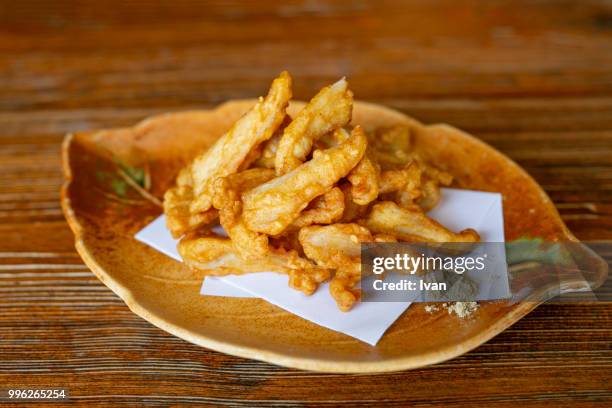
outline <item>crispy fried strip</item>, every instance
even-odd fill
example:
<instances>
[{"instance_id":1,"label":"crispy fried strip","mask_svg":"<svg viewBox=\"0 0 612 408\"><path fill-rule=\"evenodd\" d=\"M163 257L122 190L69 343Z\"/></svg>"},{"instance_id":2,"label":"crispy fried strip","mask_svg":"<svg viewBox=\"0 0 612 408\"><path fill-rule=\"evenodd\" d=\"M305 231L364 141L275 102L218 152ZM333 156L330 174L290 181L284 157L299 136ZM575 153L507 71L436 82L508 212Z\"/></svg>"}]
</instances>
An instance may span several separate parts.
<instances>
[{"instance_id":1,"label":"crispy fried strip","mask_svg":"<svg viewBox=\"0 0 612 408\"><path fill-rule=\"evenodd\" d=\"M260 259L266 256L269 251L268 235L255 232L248 229L240 216L240 203L234 207L227 207L219 212L220 223L229 236L237 254L242 258L246 260Z\"/></svg>"},{"instance_id":2,"label":"crispy fried strip","mask_svg":"<svg viewBox=\"0 0 612 408\"><path fill-rule=\"evenodd\" d=\"M312 226L301 228L299 235L299 239L307 257L315 261L320 266L337 270L330 284L330 293L336 301L339 308L343 311L348 311L360 297L360 291L353 288L359 282L361 275L361 267L360 254L362 242L370 242L374 240L371 233L364 227L357 224L334 224L326 226Z\"/></svg>"},{"instance_id":3,"label":"crispy fried strip","mask_svg":"<svg viewBox=\"0 0 612 408\"><path fill-rule=\"evenodd\" d=\"M408 126L399 125L391 128L378 130L369 141L368 149L380 164L383 170L380 179L380 194L395 192L393 199L403 208L411 209L420 206L425 212L436 206L440 198L439 185L450 185L453 179L451 175L424 162L414 150L412 144L411 130ZM403 180L410 180L404 184Z\"/></svg>"},{"instance_id":4,"label":"crispy fried strip","mask_svg":"<svg viewBox=\"0 0 612 408\"><path fill-rule=\"evenodd\" d=\"M290 124L292 119L289 115L286 115L283 121L272 137L268 140L262 144L263 146L261 154L254 163L258 167L273 169L275 168L275 163L276 153L285 128Z\"/></svg>"},{"instance_id":5,"label":"crispy fried strip","mask_svg":"<svg viewBox=\"0 0 612 408\"><path fill-rule=\"evenodd\" d=\"M421 191L421 196L417 199L417 203L422 210L426 212L434 208L439 202L441 198L441 194L439 184L438 182L430 179L428 179L422 184Z\"/></svg>"},{"instance_id":6,"label":"crispy fried strip","mask_svg":"<svg viewBox=\"0 0 612 408\"><path fill-rule=\"evenodd\" d=\"M381 172L379 183L379 189L381 194L385 194L395 192L394 200L403 208L412 209L418 206L425 211L429 211L437 205L441 197L440 190L440 184L447 186L451 184L453 176L425 163L414 154L412 161L400 169L386 170Z\"/></svg>"},{"instance_id":7,"label":"crispy fried strip","mask_svg":"<svg viewBox=\"0 0 612 408\"><path fill-rule=\"evenodd\" d=\"M234 123L231 129L225 134L209 149L195 159L191 165L195 198L190 208L192 213L204 212L212 206L212 185L217 177L224 176L236 172L255 147L262 142L270 138L284 119L287 106L292 94L291 87L292 80L287 72L282 72L278 78L273 81L269 92L265 99L260 98L259 102L248 112Z\"/></svg>"},{"instance_id":8,"label":"crispy fried strip","mask_svg":"<svg viewBox=\"0 0 612 408\"><path fill-rule=\"evenodd\" d=\"M447 186L451 185L454 177L450 174L444 171L430 165L423 164L425 174L428 178L437 182L442 185Z\"/></svg>"},{"instance_id":9,"label":"crispy fried strip","mask_svg":"<svg viewBox=\"0 0 612 408\"><path fill-rule=\"evenodd\" d=\"M264 145L260 144L251 149L251 150L247 155L239 166L237 170L239 172L243 171L251 167L251 166L261 155L263 150L263 146Z\"/></svg>"},{"instance_id":10,"label":"crispy fried strip","mask_svg":"<svg viewBox=\"0 0 612 408\"><path fill-rule=\"evenodd\" d=\"M164 198L164 212L166 216L166 222L168 229L174 238L179 238L184 234L212 223L217 219L218 215L217 210L211 209L201 213L191 214L189 208L193 197L191 188L186 186L177 186L166 191Z\"/></svg>"},{"instance_id":11,"label":"crispy fried strip","mask_svg":"<svg viewBox=\"0 0 612 408\"><path fill-rule=\"evenodd\" d=\"M212 235L210 236L199 237L192 235L187 235L178 243L178 251L188 267L210 276L223 276L233 274L241 274L259 272L275 272L289 275L289 286L308 295L314 293L320 283L324 282L330 278L330 273L329 269L316 266L306 259L299 257L295 251L286 251L274 249L269 252L268 256L260 259L245 261L235 254L235 250L230 239Z\"/></svg>"},{"instance_id":12,"label":"crispy fried strip","mask_svg":"<svg viewBox=\"0 0 612 408\"><path fill-rule=\"evenodd\" d=\"M359 282L361 276L342 269L338 269L335 274L330 283L329 290L330 294L335 301L339 309L344 312L348 312L361 297L361 293L360 289L355 289L356 284Z\"/></svg>"},{"instance_id":13,"label":"crispy fried strip","mask_svg":"<svg viewBox=\"0 0 612 408\"><path fill-rule=\"evenodd\" d=\"M219 178L214 182L213 206L219 210L234 201L239 201L241 192L250 190L274 178L274 172L272 169L258 168L254 168Z\"/></svg>"},{"instance_id":14,"label":"crispy fried strip","mask_svg":"<svg viewBox=\"0 0 612 408\"><path fill-rule=\"evenodd\" d=\"M352 197L355 203L361 205L366 205L377 199L379 192L379 187L378 182L380 169L373 159L367 156L367 153L353 170L349 174L347 177L352 186Z\"/></svg>"},{"instance_id":15,"label":"crispy fried strip","mask_svg":"<svg viewBox=\"0 0 612 408\"><path fill-rule=\"evenodd\" d=\"M427 165L423 165L425 166L423 181L421 189L421 196L417 200L418 205L425 211L428 211L435 207L439 202L441 197L440 189L440 185L448 186L452 183L453 177L448 173Z\"/></svg>"},{"instance_id":16,"label":"crispy fried strip","mask_svg":"<svg viewBox=\"0 0 612 408\"><path fill-rule=\"evenodd\" d=\"M219 210L219 215L220 223L230 238L237 254L244 259L256 259L264 257L269 250L268 245L268 236L249 230L246 226L241 216L242 210L242 203L240 199L240 192L251 189L264 182L268 181L274 177L274 171L270 169L255 168L223 177L217 179L214 185L213 206Z\"/></svg>"},{"instance_id":17,"label":"crispy fried strip","mask_svg":"<svg viewBox=\"0 0 612 408\"><path fill-rule=\"evenodd\" d=\"M380 179L380 194L395 192L394 200L403 208L411 209L420 206L425 212L436 206L440 198L439 185L450 185L453 179L451 175L424 162L413 149L410 128L404 125L399 125L394 127L380 130L375 133L375 137L371 137L368 149L380 164L383 170ZM401 182L405 179L410 180L407 184Z\"/></svg>"},{"instance_id":18,"label":"crispy fried strip","mask_svg":"<svg viewBox=\"0 0 612 408\"><path fill-rule=\"evenodd\" d=\"M293 230L289 231L289 229L279 236L270 237L270 245L276 248L287 250L295 250L301 257L303 254L303 250L299 241L298 236L299 230Z\"/></svg>"},{"instance_id":19,"label":"crispy fried strip","mask_svg":"<svg viewBox=\"0 0 612 408\"><path fill-rule=\"evenodd\" d=\"M429 217L421 209L408 209L402 208L393 202L385 201L374 205L365 222L366 227L375 233L391 234L401 240L415 242L429 242L442 243L465 242L470 243L479 242L480 238L477 232L472 229L466 229L458 233L454 233L436 221Z\"/></svg>"},{"instance_id":20,"label":"crispy fried strip","mask_svg":"<svg viewBox=\"0 0 612 408\"><path fill-rule=\"evenodd\" d=\"M344 142L349 138L350 138L351 133L346 129L342 127L335 130L329 134L329 139L327 142L330 148L338 145ZM367 139L367 134L366 137Z\"/></svg>"},{"instance_id":21,"label":"crispy fried strip","mask_svg":"<svg viewBox=\"0 0 612 408\"><path fill-rule=\"evenodd\" d=\"M275 161L276 174L280 176L293 170L302 164L306 159L312 148L314 141L328 132L347 124L351 118L353 99L352 93L348 88L348 82L343 78L330 86L323 88L294 119L284 132L277 149Z\"/></svg>"},{"instance_id":22,"label":"crispy fried strip","mask_svg":"<svg viewBox=\"0 0 612 408\"><path fill-rule=\"evenodd\" d=\"M329 191L338 180L346 175L362 158L367 145L367 139L362 129L358 126L354 128L350 138L338 146L322 151L316 151L311 160L303 164L291 172L270 181L242 195L243 203L243 217L249 229L271 235L278 235L294 221L302 210L316 197Z\"/></svg>"},{"instance_id":23,"label":"crispy fried strip","mask_svg":"<svg viewBox=\"0 0 612 408\"><path fill-rule=\"evenodd\" d=\"M347 177L352 186L351 196L354 202L359 205L366 205L377 199L379 192L379 185L380 167L373 157L368 147L364 156L358 164L351 171ZM332 144L336 145L346 140L350 135L345 129L341 128L333 132L331 136Z\"/></svg>"},{"instance_id":24,"label":"crispy fried strip","mask_svg":"<svg viewBox=\"0 0 612 408\"><path fill-rule=\"evenodd\" d=\"M341 218L344 211L344 195L339 187L335 187L328 192L314 199L309 206L309 207L300 213L299 217L295 219L290 227L298 229L313 224L330 224L337 221Z\"/></svg>"},{"instance_id":25,"label":"crispy fried strip","mask_svg":"<svg viewBox=\"0 0 612 408\"><path fill-rule=\"evenodd\" d=\"M342 216L340 220L343 223L347 223L355 221L360 218L364 217L367 213L368 207L367 205L361 205L357 204L353 198L352 193L353 189L351 183L344 183L339 186L344 195L344 211Z\"/></svg>"},{"instance_id":26,"label":"crispy fried strip","mask_svg":"<svg viewBox=\"0 0 612 408\"><path fill-rule=\"evenodd\" d=\"M421 176L422 174L421 169L415 161L413 161L403 168L395 170L388 170L380 172L379 186L379 190L381 194L405 190L414 192L416 196L420 195L417 193L421 183Z\"/></svg>"},{"instance_id":27,"label":"crispy fried strip","mask_svg":"<svg viewBox=\"0 0 612 408\"><path fill-rule=\"evenodd\" d=\"M360 244L363 242L373 242L373 237L369 230L363 226L353 223L345 224L313 225L302 228L299 233L299 240L308 258L314 260L318 265L330 268L344 268L351 267L360 270L360 257L361 249Z\"/></svg>"},{"instance_id":28,"label":"crispy fried strip","mask_svg":"<svg viewBox=\"0 0 612 408\"><path fill-rule=\"evenodd\" d=\"M282 135L276 134L271 137L272 138L267 141L263 147L262 153L255 161L255 166L261 167L263 168L274 169L274 163L279 142Z\"/></svg>"},{"instance_id":29,"label":"crispy fried strip","mask_svg":"<svg viewBox=\"0 0 612 408\"><path fill-rule=\"evenodd\" d=\"M215 275L214 267L219 265L225 256L233 253L233 247L230 239L213 234L209 234L203 236L193 233L185 235L179 242L177 249L179 253L188 266L196 266L201 270L212 270L208 275Z\"/></svg>"},{"instance_id":30,"label":"crispy fried strip","mask_svg":"<svg viewBox=\"0 0 612 408\"><path fill-rule=\"evenodd\" d=\"M423 197L423 192L422 188L423 182L423 173L422 166L416 161L414 160L405 167L405 168L399 171L405 178L403 186L396 190L395 195L395 201L400 207L408 209L418 209L417 200ZM387 172L394 172L394 170L390 170Z\"/></svg>"},{"instance_id":31,"label":"crispy fried strip","mask_svg":"<svg viewBox=\"0 0 612 408\"><path fill-rule=\"evenodd\" d=\"M173 237L178 238L187 233L196 229L212 223L217 219L218 215L217 211L213 209L201 213L191 214L189 209L193 198L193 193L190 167L186 167L181 171L177 177L177 185L167 190L164 196L163 208L166 219L167 226Z\"/></svg>"}]
</instances>

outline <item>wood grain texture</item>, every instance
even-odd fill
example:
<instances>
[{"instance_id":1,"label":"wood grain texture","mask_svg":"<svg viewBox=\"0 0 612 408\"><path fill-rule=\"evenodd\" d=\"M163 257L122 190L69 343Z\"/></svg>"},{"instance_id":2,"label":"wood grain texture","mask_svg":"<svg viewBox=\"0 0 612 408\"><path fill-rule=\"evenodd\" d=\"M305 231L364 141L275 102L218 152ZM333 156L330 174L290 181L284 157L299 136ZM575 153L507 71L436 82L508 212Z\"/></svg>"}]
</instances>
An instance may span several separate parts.
<instances>
[{"instance_id":1,"label":"wood grain texture","mask_svg":"<svg viewBox=\"0 0 612 408\"><path fill-rule=\"evenodd\" d=\"M318 87L346 74L358 99L386 104L428 123L446 122L475 134L516 160L546 189L577 238L600 242L608 249L612 238L612 7L608 1L453 1L411 2L377 1L337 2L302 1L249 3L176 1L166 3L134 2L0 2L0 386L69 386L73 401L84 403L140 405L200 404L238 406L332 405L343 402L357 406L383 402L393 406L606 406L612 402L612 304L604 303L549 304L541 307L501 335L467 355L427 369L370 376L325 375L302 372L219 354L173 338L132 314L115 295L93 277L73 249L73 237L64 220L58 201L61 178L59 151L64 132L127 125L155 113L212 106L227 99L260 95L274 75L286 68L294 74L297 98L308 98Z\"/></svg>"}]
</instances>

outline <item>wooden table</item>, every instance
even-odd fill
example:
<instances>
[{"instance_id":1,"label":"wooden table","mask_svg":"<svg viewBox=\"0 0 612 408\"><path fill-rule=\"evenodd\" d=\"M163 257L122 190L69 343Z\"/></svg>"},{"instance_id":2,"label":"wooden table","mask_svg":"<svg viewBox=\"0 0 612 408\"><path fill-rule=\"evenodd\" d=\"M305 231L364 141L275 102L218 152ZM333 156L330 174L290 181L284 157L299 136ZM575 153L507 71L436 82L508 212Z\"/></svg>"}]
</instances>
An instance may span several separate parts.
<instances>
[{"instance_id":1,"label":"wooden table","mask_svg":"<svg viewBox=\"0 0 612 408\"><path fill-rule=\"evenodd\" d=\"M346 74L358 99L386 104L426 122L447 122L475 134L518 161L548 191L571 230L582 240L612 240L612 5L606 1L417 1L413 2L369 1L326 3L315 1L212 4L175 0L162 5L145 2L1 2L0 7L0 386L69 387L73 402L120 404L223 404L233 406L349 403L362 406L372 402L401 406L583 406L612 404L612 307L611 303L544 305L505 332L467 355L426 369L381 375L325 375L298 371L220 354L172 337L131 313L124 304L88 271L73 248L73 237L65 222L58 199L61 182L60 145L65 132L131 124L154 113L214 106L228 99L261 95L272 77L285 67L294 75L297 98L307 98L320 87Z\"/></svg>"}]
</instances>

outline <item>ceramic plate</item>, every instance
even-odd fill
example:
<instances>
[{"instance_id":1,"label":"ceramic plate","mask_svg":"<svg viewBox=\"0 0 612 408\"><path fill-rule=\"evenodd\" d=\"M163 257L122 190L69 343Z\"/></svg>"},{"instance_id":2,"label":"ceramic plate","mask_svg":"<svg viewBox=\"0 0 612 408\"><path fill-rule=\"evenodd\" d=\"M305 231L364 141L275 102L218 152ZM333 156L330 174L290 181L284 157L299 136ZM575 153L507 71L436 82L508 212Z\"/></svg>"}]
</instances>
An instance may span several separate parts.
<instances>
[{"instance_id":1,"label":"ceramic plate","mask_svg":"<svg viewBox=\"0 0 612 408\"><path fill-rule=\"evenodd\" d=\"M66 181L62 193L63 210L76 238L76 247L85 262L102 282L123 299L133 312L160 328L188 341L217 351L295 368L331 372L376 372L400 370L425 366L458 356L485 342L517 321L550 295L546 290L533 293L529 302L484 302L470 319L461 319L442 311L426 313L423 305L412 305L391 327L375 347L299 318L260 299L246 298L203 297L198 294L202 281L182 265L134 239L134 234L162 213L161 208L138 194L117 175L118 169L129 171L147 168L151 182L150 193L161 198L183 164L212 143L241 115L254 104L253 100L227 102L214 110L173 113L150 118L131 128L113 129L78 133L67 136L63 148L63 164ZM411 126L418 150L430 160L454 175L457 187L503 193L506 241L526 236L558 241L577 241L563 223L549 198L530 176L511 160L479 140L447 125L425 126L398 112L373 104L355 103L353 121L369 130L401 123ZM591 281L603 281L608 266L586 249L584 253L596 272ZM584 282L568 281L565 288L580 287ZM290 106L290 113L300 109L304 103L296 102Z\"/></svg>"}]
</instances>

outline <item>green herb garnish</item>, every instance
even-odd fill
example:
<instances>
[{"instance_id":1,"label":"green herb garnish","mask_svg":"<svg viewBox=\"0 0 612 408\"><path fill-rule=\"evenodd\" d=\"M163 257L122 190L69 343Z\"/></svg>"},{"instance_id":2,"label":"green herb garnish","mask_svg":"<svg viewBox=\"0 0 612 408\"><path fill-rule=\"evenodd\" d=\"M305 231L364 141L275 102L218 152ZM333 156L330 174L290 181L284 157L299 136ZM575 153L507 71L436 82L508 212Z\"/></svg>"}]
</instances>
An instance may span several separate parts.
<instances>
[{"instance_id":1,"label":"green herb garnish","mask_svg":"<svg viewBox=\"0 0 612 408\"><path fill-rule=\"evenodd\" d=\"M145 186L145 182L146 176L145 169L140 167L131 167L121 164L120 165L121 168L135 183L144 188Z\"/></svg>"},{"instance_id":2,"label":"green herb garnish","mask_svg":"<svg viewBox=\"0 0 612 408\"><path fill-rule=\"evenodd\" d=\"M128 185L127 184L124 180L120 179L113 179L111 182L111 187L116 195L120 197L126 197L126 193Z\"/></svg>"}]
</instances>

